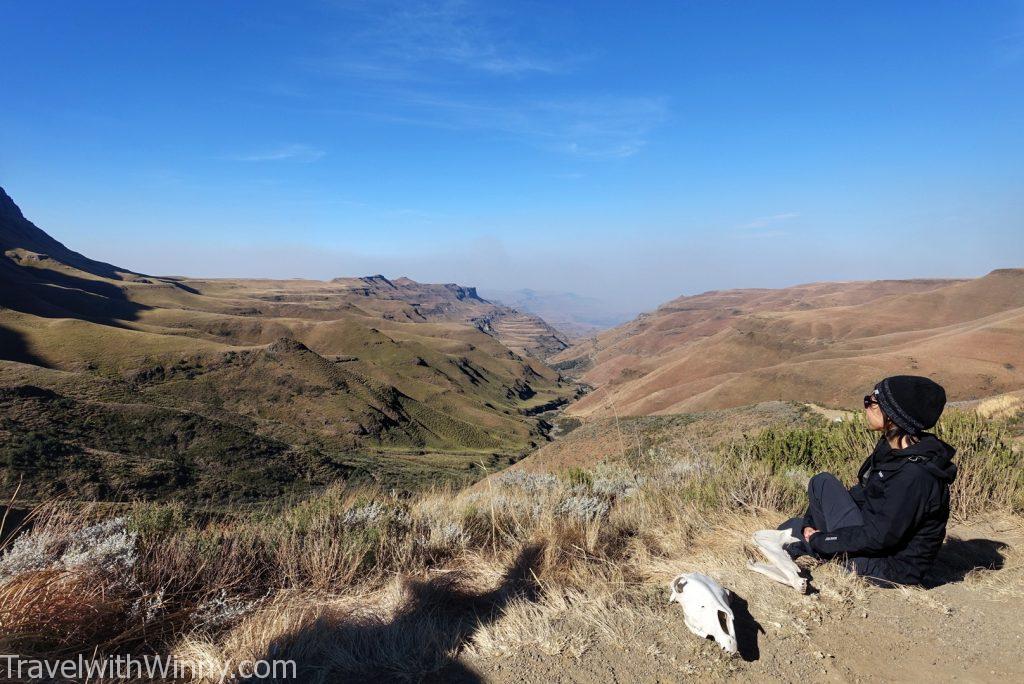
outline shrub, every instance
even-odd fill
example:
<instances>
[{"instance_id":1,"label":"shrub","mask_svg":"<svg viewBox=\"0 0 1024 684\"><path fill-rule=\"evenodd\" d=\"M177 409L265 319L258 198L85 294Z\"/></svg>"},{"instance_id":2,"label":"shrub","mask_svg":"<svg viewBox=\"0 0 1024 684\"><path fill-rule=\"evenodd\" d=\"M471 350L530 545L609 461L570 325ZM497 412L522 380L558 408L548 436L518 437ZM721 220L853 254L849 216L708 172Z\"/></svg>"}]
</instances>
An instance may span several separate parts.
<instances>
[{"instance_id":1,"label":"shrub","mask_svg":"<svg viewBox=\"0 0 1024 684\"><path fill-rule=\"evenodd\" d=\"M609 502L604 498L584 495L580 496L571 496L564 499L557 504L553 512L556 517L568 518L588 522L605 516L610 508Z\"/></svg>"},{"instance_id":2,"label":"shrub","mask_svg":"<svg viewBox=\"0 0 1024 684\"><path fill-rule=\"evenodd\" d=\"M993 510L1024 512L1024 455L1014 450L1009 430L1010 418L987 419L972 411L951 410L945 413L935 429L935 434L957 450L954 460L959 470L951 491L951 509L954 516L961 519L975 514ZM755 476L764 483L774 482L780 491L783 505L788 499L802 499L804 488L798 485L803 476L825 471L833 473L851 485L855 479L857 470L876 443L879 434L868 431L859 415L854 420L830 423L823 426L782 429L768 428L755 437L735 442L730 448L731 457L739 462L752 461L768 466L768 473ZM780 475L793 481L793 487L778 479Z\"/></svg>"},{"instance_id":3,"label":"shrub","mask_svg":"<svg viewBox=\"0 0 1024 684\"><path fill-rule=\"evenodd\" d=\"M593 479L590 472L579 467L572 466L565 472L564 477L567 483L573 487L580 487L590 489L593 484Z\"/></svg>"},{"instance_id":4,"label":"shrub","mask_svg":"<svg viewBox=\"0 0 1024 684\"><path fill-rule=\"evenodd\" d=\"M521 470L510 470L502 473L495 478L497 485L510 488L517 488L530 493L537 493L549 491L558 484L557 477L548 473L533 473Z\"/></svg>"},{"instance_id":5,"label":"shrub","mask_svg":"<svg viewBox=\"0 0 1024 684\"><path fill-rule=\"evenodd\" d=\"M1010 419L987 419L973 412L954 411L943 416L936 431L937 436L958 449L954 461L958 467L958 473L951 490L951 508L954 516L961 519L993 509L1018 513L1024 512L1024 454L1014 449L1009 430Z\"/></svg>"}]
</instances>

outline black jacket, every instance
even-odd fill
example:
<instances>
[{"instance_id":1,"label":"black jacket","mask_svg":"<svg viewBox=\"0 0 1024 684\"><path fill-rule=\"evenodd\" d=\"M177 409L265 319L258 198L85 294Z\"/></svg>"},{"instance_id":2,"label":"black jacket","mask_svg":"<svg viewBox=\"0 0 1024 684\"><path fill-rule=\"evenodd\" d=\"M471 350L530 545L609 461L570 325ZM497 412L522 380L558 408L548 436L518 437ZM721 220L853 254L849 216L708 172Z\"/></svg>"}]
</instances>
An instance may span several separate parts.
<instances>
[{"instance_id":1,"label":"black jacket","mask_svg":"<svg viewBox=\"0 0 1024 684\"><path fill-rule=\"evenodd\" d=\"M892 449L883 436L860 469L857 484L850 489L850 494L861 509L864 524L814 534L809 544L816 553L827 556L845 554L856 560L858 568L868 567L873 577L905 584L919 584L932 565L944 541L950 502L949 488L956 475L956 465L951 462L956 449L926 432L919 443L897 450Z\"/></svg>"}]
</instances>

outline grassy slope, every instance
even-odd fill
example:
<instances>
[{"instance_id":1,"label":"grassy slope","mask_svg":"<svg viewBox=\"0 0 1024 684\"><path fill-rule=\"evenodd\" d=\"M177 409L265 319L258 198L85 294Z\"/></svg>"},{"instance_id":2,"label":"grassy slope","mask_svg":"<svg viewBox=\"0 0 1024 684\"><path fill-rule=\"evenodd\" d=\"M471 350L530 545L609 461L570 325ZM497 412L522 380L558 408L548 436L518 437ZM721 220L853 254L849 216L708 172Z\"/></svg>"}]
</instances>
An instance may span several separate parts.
<instances>
[{"instance_id":1,"label":"grassy slope","mask_svg":"<svg viewBox=\"0 0 1024 684\"><path fill-rule=\"evenodd\" d=\"M71 393L66 398L102 400L108 413L120 415L143 406L164 417L168 411L190 414L214 432L213 423L237 426L242 432L219 430L222 439L235 434L238 448L254 437L283 443L297 460L339 464L334 473L355 472L404 486L417 486L437 475L463 481L479 471L474 464L507 462L544 439L537 421L522 413L534 405L566 397L572 389L560 383L559 375L535 358L516 355L491 336L461 321L417 315L415 307L400 301L383 302L375 312L338 299L338 288L319 283L241 283L217 281L213 297L194 287L141 277L116 284L116 295L104 278L46 260L23 266L18 275L34 282L22 290L24 311L0 308L0 344L10 358L49 368L27 380L14 362L0 362L0 385L12 387L25 383L52 388L55 381ZM97 449L130 458L145 458L142 452L86 436L86 430L64 432L63 442L79 451ZM123 497L163 495L168 488L137 477L136 486L106 482L89 490ZM56 416L52 407L31 420L23 409L2 433L12 440L47 419L76 423L72 415ZM101 283L101 294L87 293L89 317L72 317L81 303L55 282L73 273L85 289ZM244 489L250 495L296 487L266 483ZM326 482L332 469L320 467L317 476L296 477L299 482ZM209 497L215 488L189 485L184 493ZM75 374L73 382L56 381L58 369ZM296 301L280 301L280 286L294 294ZM67 304L58 311L37 302ZM289 469L294 477L305 471L306 465ZM132 305L131 315L124 313L124 300Z\"/></svg>"},{"instance_id":2,"label":"grassy slope","mask_svg":"<svg viewBox=\"0 0 1024 684\"><path fill-rule=\"evenodd\" d=\"M970 281L884 281L876 283L820 283L779 290L742 290L707 293L670 302L654 312L599 337L597 343L565 351L553 360L570 365L574 360L587 366L582 379L601 388L572 407L576 415L589 415L613 403L620 414L643 415L729 407L778 398L846 407L882 376L899 373L926 373L946 385L952 399L968 399L1018 389L1024 384L1024 344L1024 270L1005 269Z\"/></svg>"},{"instance_id":3,"label":"grassy slope","mask_svg":"<svg viewBox=\"0 0 1024 684\"><path fill-rule=\"evenodd\" d=\"M27 478L23 493L77 492L83 496L122 497L169 495L176 487L187 497L222 498L224 464L231 464L243 498L309 488L348 472L406 487L419 486L436 475L464 482L485 466L507 463L545 440L546 425L533 415L538 407L564 401L575 389L534 355L563 349L561 337L541 320L483 301L472 288L371 277L330 281L198 279L150 276L91 260L68 249L25 218L10 198L0 189L0 388L9 408L0 429L0 457L19 462L3 471L9 487L19 477ZM105 476L122 464L125 477ZM159 459L175 463L173 473Z\"/></svg>"},{"instance_id":4,"label":"grassy slope","mask_svg":"<svg viewBox=\"0 0 1024 684\"><path fill-rule=\"evenodd\" d=\"M962 665L1011 678L1020 674L1019 661L999 643L998 630L1019 625L1020 599L1024 594L1024 556L1000 540L1024 540L1022 454L1013 437L1023 428L1018 397L944 416L939 434L958 447L959 477L953 492L954 529L985 537L948 540L930 582L941 587L935 594L921 589L881 590L843 573L834 563L809 567L817 593L804 597L745 570L749 534L802 509L806 477L825 468L847 479L874 440L857 421L828 422L819 412L779 403L721 412L624 420L594 431L583 425L564 439L584 457L569 463L535 454L533 469L507 471L464 491L439 490L410 497L373 489L336 489L273 511L254 511L203 521L182 505L135 505L126 520L68 575L47 568L87 522L110 513L56 508L41 516L33 541L0 561L0 604L6 612L6 647L22 653L146 647L215 665L268 654L297 660L303 674L338 678L456 676L469 665L497 681L577 681L575 676L677 679L695 677L796 680L839 672L864 673L856 664L866 658L886 676L906 676L909 665L876 651L882 628L915 658L922 657L904 632L985 635L954 662L945 652L914 665L936 677ZM666 583L676 572L708 572L733 591L743 658L732 660L683 629L677 606L665 607ZM620 430L642 436L640 447L607 448ZM31 556L45 569L16 572ZM1011 605L1000 613L989 600L994 594ZM589 448L603 452L587 460Z\"/></svg>"}]
</instances>

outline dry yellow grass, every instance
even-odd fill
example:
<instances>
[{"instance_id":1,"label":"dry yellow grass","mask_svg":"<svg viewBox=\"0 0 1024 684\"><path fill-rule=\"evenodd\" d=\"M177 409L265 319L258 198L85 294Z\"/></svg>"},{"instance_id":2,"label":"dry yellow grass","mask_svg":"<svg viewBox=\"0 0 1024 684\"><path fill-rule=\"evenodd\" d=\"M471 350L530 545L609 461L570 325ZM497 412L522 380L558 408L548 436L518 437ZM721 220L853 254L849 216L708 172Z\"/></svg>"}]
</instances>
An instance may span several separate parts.
<instances>
[{"instance_id":1,"label":"dry yellow grass","mask_svg":"<svg viewBox=\"0 0 1024 684\"><path fill-rule=\"evenodd\" d=\"M1019 414L1024 407L1024 393L1020 392L1015 392L997 396L979 402L974 410L981 416L985 418L992 419L1009 418Z\"/></svg>"},{"instance_id":2,"label":"dry yellow grass","mask_svg":"<svg viewBox=\"0 0 1024 684\"><path fill-rule=\"evenodd\" d=\"M669 301L647 315L599 335L594 342L574 346L553 357L554 362L587 364L582 379L599 389L573 404L568 412L578 416L604 415L609 396L621 415L657 415L739 406L772 399L811 401L827 406L851 408L882 377L901 373L926 374L941 382L955 401L1022 389L1019 368L1024 366L1024 346L1020 343L1024 320L1024 269L1001 269L969 281L895 281L815 283L779 289L713 291Z\"/></svg>"},{"instance_id":3,"label":"dry yellow grass","mask_svg":"<svg viewBox=\"0 0 1024 684\"><path fill-rule=\"evenodd\" d=\"M82 644L107 642L123 631L127 606L124 598L110 588L103 578L88 573L56 570L21 572L0 585L0 646L6 652L34 652L59 653L65 650L76 651Z\"/></svg>"},{"instance_id":4,"label":"dry yellow grass","mask_svg":"<svg viewBox=\"0 0 1024 684\"><path fill-rule=\"evenodd\" d=\"M529 652L576 659L624 644L643 644L656 659L670 646L658 635L682 617L665 605L668 580L680 572L699 571L715 577L736 595L737 620L748 635L759 629L774 640L805 639L823 621L842 619L878 591L833 563L808 566L817 592L805 597L746 570L751 534L793 514L802 494L799 446L805 439L818 450L807 467L830 461L857 427L831 425L788 434L765 434L714 447L622 453L624 459L558 472L512 470L467 490L440 489L411 497L383 491L334 489L280 511L258 512L194 528L184 520L182 507L138 506L127 529L101 528L132 537L137 559L76 594L80 604L61 609L68 638L60 644L37 643L37 650L148 648L213 665L267 657L297 660L301 676L324 682L372 675L410 679ZM950 418L949 430L961 436L961 486L954 497L967 521L994 515L1019 532L1020 480L995 479L1020 466L1020 456L1000 439L1002 425ZM975 539L949 543L939 579L985 595L1020 596L1024 585L1024 558L1017 549L994 550ZM64 606L43 578L56 577L52 563L0 583L0 610L12 635L39 633L58 628L41 605ZM27 539L50 533L56 541L43 549L68 548L81 531L56 509ZM907 602L944 616L949 609L944 600L921 588L904 588L899 595ZM697 644L708 674L726 676L738 666L713 649ZM76 623L118 626L101 632L76 631ZM99 547L112 546L93 526Z\"/></svg>"}]
</instances>

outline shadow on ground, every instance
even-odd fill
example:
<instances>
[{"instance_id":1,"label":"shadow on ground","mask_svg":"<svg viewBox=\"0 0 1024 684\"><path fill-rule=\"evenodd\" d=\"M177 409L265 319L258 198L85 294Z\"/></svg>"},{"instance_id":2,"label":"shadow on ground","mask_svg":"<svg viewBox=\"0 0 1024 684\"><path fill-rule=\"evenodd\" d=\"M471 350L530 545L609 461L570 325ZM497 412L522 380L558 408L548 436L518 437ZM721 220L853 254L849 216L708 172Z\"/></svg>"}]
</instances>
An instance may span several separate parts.
<instances>
[{"instance_id":1,"label":"shadow on ground","mask_svg":"<svg viewBox=\"0 0 1024 684\"><path fill-rule=\"evenodd\" d=\"M46 365L44 361L32 353L29 349L23 335L14 330L9 329L0 325L0 360L9 360L42 366Z\"/></svg>"},{"instance_id":2,"label":"shadow on ground","mask_svg":"<svg viewBox=\"0 0 1024 684\"><path fill-rule=\"evenodd\" d=\"M950 536L943 545L932 569L924 581L925 588L933 588L950 583L963 581L967 574L976 569L999 570L1004 566L1004 557L1001 552L1009 546L1005 542L981 538L966 540Z\"/></svg>"},{"instance_id":3,"label":"shadow on ground","mask_svg":"<svg viewBox=\"0 0 1024 684\"><path fill-rule=\"evenodd\" d=\"M758 641L758 635L765 633L764 627L749 613L747 601L733 593L730 604L734 614L734 624L739 654L744 661L751 662L758 660L760 656Z\"/></svg>"},{"instance_id":4,"label":"shadow on ground","mask_svg":"<svg viewBox=\"0 0 1024 684\"><path fill-rule=\"evenodd\" d=\"M16 271L11 279L1 277L8 272L9 268L0 273L0 283L4 289L0 293L0 305L20 312L47 318L78 318L101 324L124 328L122 321L138 320L140 312L151 309L151 306L132 301L124 288L112 282L84 278L56 270L41 268Z\"/></svg>"},{"instance_id":5,"label":"shadow on ground","mask_svg":"<svg viewBox=\"0 0 1024 684\"><path fill-rule=\"evenodd\" d=\"M23 508L7 505L0 505L0 549L5 546L21 533L31 528L31 510Z\"/></svg>"},{"instance_id":6,"label":"shadow on ground","mask_svg":"<svg viewBox=\"0 0 1024 684\"><path fill-rule=\"evenodd\" d=\"M522 550L493 590L480 592L467 589L465 576L450 573L425 581L409 581L405 588L406 596L402 605L389 620L351 614L323 617L275 640L264 659L293 659L297 664L298 679L290 681L325 683L342 681L377 682L400 682L405 681L475 683L484 681L479 674L457 660L457 653L480 628L497 620L513 600L537 600L539 592L534 573L540 562L542 546L530 546Z\"/></svg>"}]
</instances>

